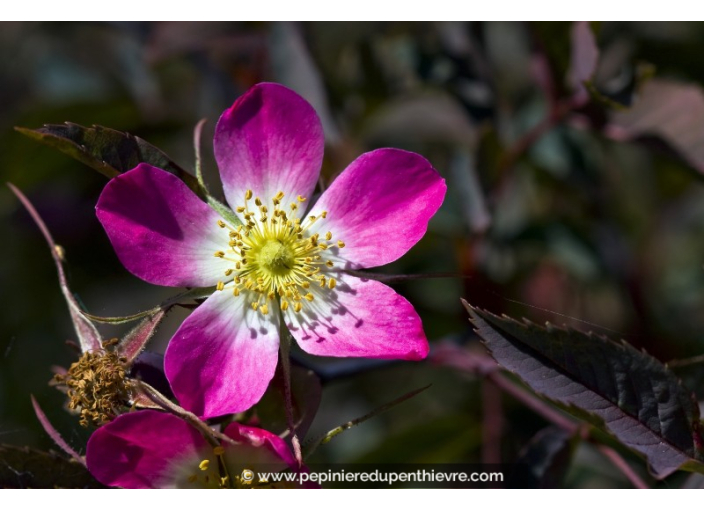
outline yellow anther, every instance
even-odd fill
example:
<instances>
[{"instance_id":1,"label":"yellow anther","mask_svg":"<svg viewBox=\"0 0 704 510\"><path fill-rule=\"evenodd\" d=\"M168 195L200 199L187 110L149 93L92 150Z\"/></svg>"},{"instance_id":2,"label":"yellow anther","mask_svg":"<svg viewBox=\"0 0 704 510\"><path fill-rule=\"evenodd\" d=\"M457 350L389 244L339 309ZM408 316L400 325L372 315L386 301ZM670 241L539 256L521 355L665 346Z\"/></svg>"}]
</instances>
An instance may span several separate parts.
<instances>
[{"instance_id":1,"label":"yellow anther","mask_svg":"<svg viewBox=\"0 0 704 510\"><path fill-rule=\"evenodd\" d=\"M258 277L256 281L260 284L264 283L264 278L260 277Z\"/></svg>"},{"instance_id":2,"label":"yellow anther","mask_svg":"<svg viewBox=\"0 0 704 510\"><path fill-rule=\"evenodd\" d=\"M281 201L285 195L284 196L284 192L280 191L275 195L274 199L278 201Z\"/></svg>"},{"instance_id":3,"label":"yellow anther","mask_svg":"<svg viewBox=\"0 0 704 510\"><path fill-rule=\"evenodd\" d=\"M224 272L225 276L230 276L232 274L234 270L232 269L228 269Z\"/></svg>"},{"instance_id":4,"label":"yellow anther","mask_svg":"<svg viewBox=\"0 0 704 510\"><path fill-rule=\"evenodd\" d=\"M206 471L208 469L210 461L208 459L204 459L206 460L201 461L199 465L199 469L202 471Z\"/></svg>"},{"instance_id":5,"label":"yellow anther","mask_svg":"<svg viewBox=\"0 0 704 510\"><path fill-rule=\"evenodd\" d=\"M263 304L260 308L261 313L265 315L268 314L268 306L267 304Z\"/></svg>"},{"instance_id":6,"label":"yellow anther","mask_svg":"<svg viewBox=\"0 0 704 510\"><path fill-rule=\"evenodd\" d=\"M239 288L235 287L233 291L233 295L235 296L239 296L240 295L240 291Z\"/></svg>"},{"instance_id":7,"label":"yellow anther","mask_svg":"<svg viewBox=\"0 0 704 510\"><path fill-rule=\"evenodd\" d=\"M250 200L252 198L253 194L252 190L247 190L245 194L245 200Z\"/></svg>"},{"instance_id":8,"label":"yellow anther","mask_svg":"<svg viewBox=\"0 0 704 510\"><path fill-rule=\"evenodd\" d=\"M261 199L258 197L256 197L255 200L255 204L258 208L259 207L262 205Z\"/></svg>"},{"instance_id":9,"label":"yellow anther","mask_svg":"<svg viewBox=\"0 0 704 510\"><path fill-rule=\"evenodd\" d=\"M339 248L343 248L345 247L345 243L343 241L339 240L338 242L337 240L337 245Z\"/></svg>"},{"instance_id":10,"label":"yellow anther","mask_svg":"<svg viewBox=\"0 0 704 510\"><path fill-rule=\"evenodd\" d=\"M275 298L276 294L273 290L267 294L267 298L271 300L273 300Z\"/></svg>"},{"instance_id":11,"label":"yellow anther","mask_svg":"<svg viewBox=\"0 0 704 510\"><path fill-rule=\"evenodd\" d=\"M325 287L326 283L326 278L323 276L319 279L320 287Z\"/></svg>"},{"instance_id":12,"label":"yellow anther","mask_svg":"<svg viewBox=\"0 0 704 510\"><path fill-rule=\"evenodd\" d=\"M283 311L287 310L289 305L287 301L283 300L282 299L280 307L281 307L282 312Z\"/></svg>"},{"instance_id":13,"label":"yellow anther","mask_svg":"<svg viewBox=\"0 0 704 510\"><path fill-rule=\"evenodd\" d=\"M225 253L222 251L216 251L214 254L214 256L220 258L224 257Z\"/></svg>"},{"instance_id":14,"label":"yellow anther","mask_svg":"<svg viewBox=\"0 0 704 510\"><path fill-rule=\"evenodd\" d=\"M241 206L240 206L236 208L236 211L239 213L243 213L245 211L245 207Z\"/></svg>"},{"instance_id":15,"label":"yellow anther","mask_svg":"<svg viewBox=\"0 0 704 510\"><path fill-rule=\"evenodd\" d=\"M330 268L331 268L335 265L334 264L332 261L328 260L327 262L326 260L326 266Z\"/></svg>"},{"instance_id":16,"label":"yellow anther","mask_svg":"<svg viewBox=\"0 0 704 510\"><path fill-rule=\"evenodd\" d=\"M263 204L260 208L260 210L262 213L266 213L268 212L268 208L264 205Z\"/></svg>"},{"instance_id":17,"label":"yellow anther","mask_svg":"<svg viewBox=\"0 0 704 510\"><path fill-rule=\"evenodd\" d=\"M225 451L224 447L220 446L218 446L213 449L213 453L217 456L223 455Z\"/></svg>"},{"instance_id":18,"label":"yellow anther","mask_svg":"<svg viewBox=\"0 0 704 510\"><path fill-rule=\"evenodd\" d=\"M328 231L325 235L325 239L328 240L328 241L332 239L332 233Z\"/></svg>"},{"instance_id":19,"label":"yellow anther","mask_svg":"<svg viewBox=\"0 0 704 510\"><path fill-rule=\"evenodd\" d=\"M295 304L294 302L294 310L297 314L298 313L300 312L302 308L302 304L300 302L296 302Z\"/></svg>"},{"instance_id":20,"label":"yellow anther","mask_svg":"<svg viewBox=\"0 0 704 510\"><path fill-rule=\"evenodd\" d=\"M217 223L220 228L225 228L226 225L225 224L222 220L218 220Z\"/></svg>"},{"instance_id":21,"label":"yellow anther","mask_svg":"<svg viewBox=\"0 0 704 510\"><path fill-rule=\"evenodd\" d=\"M298 202L302 202L301 203L305 201L306 199L306 198L300 195L298 195L297 198Z\"/></svg>"},{"instance_id":22,"label":"yellow anther","mask_svg":"<svg viewBox=\"0 0 704 510\"><path fill-rule=\"evenodd\" d=\"M308 289L310 287L310 283L307 281L305 281L301 283L301 285L304 289Z\"/></svg>"},{"instance_id":23,"label":"yellow anther","mask_svg":"<svg viewBox=\"0 0 704 510\"><path fill-rule=\"evenodd\" d=\"M256 310L258 309L259 303L257 302L253 302L251 305L253 310L257 311Z\"/></svg>"},{"instance_id":24,"label":"yellow anther","mask_svg":"<svg viewBox=\"0 0 704 510\"><path fill-rule=\"evenodd\" d=\"M309 293L308 293L304 296L306 300L310 302L314 300L314 298L313 294Z\"/></svg>"},{"instance_id":25,"label":"yellow anther","mask_svg":"<svg viewBox=\"0 0 704 510\"><path fill-rule=\"evenodd\" d=\"M323 218L326 218L327 214L327 211L323 211L321 214L322 219Z\"/></svg>"},{"instance_id":26,"label":"yellow anther","mask_svg":"<svg viewBox=\"0 0 704 510\"><path fill-rule=\"evenodd\" d=\"M329 278L328 282L328 286L331 290L335 288L337 283L335 279L333 278Z\"/></svg>"},{"instance_id":27,"label":"yellow anther","mask_svg":"<svg viewBox=\"0 0 704 510\"><path fill-rule=\"evenodd\" d=\"M226 476L220 478L220 487L226 487L227 483L227 482L229 478L230 477Z\"/></svg>"},{"instance_id":28,"label":"yellow anther","mask_svg":"<svg viewBox=\"0 0 704 510\"><path fill-rule=\"evenodd\" d=\"M218 281L216 287L218 291L222 291L224 288L224 283L222 281Z\"/></svg>"}]
</instances>

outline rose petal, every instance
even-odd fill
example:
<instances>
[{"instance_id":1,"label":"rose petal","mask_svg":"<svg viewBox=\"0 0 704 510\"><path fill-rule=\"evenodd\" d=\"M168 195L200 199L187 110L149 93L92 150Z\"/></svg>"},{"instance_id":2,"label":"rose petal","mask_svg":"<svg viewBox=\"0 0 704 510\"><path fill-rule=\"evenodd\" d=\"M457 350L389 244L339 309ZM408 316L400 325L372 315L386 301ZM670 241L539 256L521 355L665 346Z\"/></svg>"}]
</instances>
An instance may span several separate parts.
<instances>
[{"instance_id":1,"label":"rose petal","mask_svg":"<svg viewBox=\"0 0 704 510\"><path fill-rule=\"evenodd\" d=\"M395 149L380 149L362 155L349 165L322 195L310 213L318 217L322 211L327 211L327 218L316 222L310 232L333 232L333 241L342 240L347 245L342 249L332 248L333 259L339 258L345 268L373 267L383 265L398 259L424 236L428 222L442 204L446 190L445 182L426 159L414 153Z\"/></svg>"},{"instance_id":2,"label":"rose petal","mask_svg":"<svg viewBox=\"0 0 704 510\"><path fill-rule=\"evenodd\" d=\"M272 198L282 190L285 194L285 203L295 200L297 195L310 196L317 182L323 158L324 138L320 120L311 105L290 89L274 83L262 83L253 87L236 101L232 107L224 112L217 125L214 142L215 155L220 171L225 195L233 209L244 204L244 194L249 188L270 207Z\"/></svg>"},{"instance_id":3,"label":"rose petal","mask_svg":"<svg viewBox=\"0 0 704 510\"><path fill-rule=\"evenodd\" d=\"M212 458L212 450L199 432L180 418L169 414L150 410L143 411L121 415L111 422L95 431L88 441L86 459L88 468L95 478L105 485L129 488L162 488L175 487L186 480L181 474L190 470L197 475L199 462L210 455Z\"/></svg>"},{"instance_id":4,"label":"rose petal","mask_svg":"<svg viewBox=\"0 0 704 510\"><path fill-rule=\"evenodd\" d=\"M235 298L229 286L222 291L217 291L211 296L186 319L171 340L165 354L165 372L173 390L182 406L201 417L211 417L244 411L259 401L273 376L277 361L279 341L279 316L275 309L265 315L250 308L252 300L247 291Z\"/></svg>"},{"instance_id":5,"label":"rose petal","mask_svg":"<svg viewBox=\"0 0 704 510\"><path fill-rule=\"evenodd\" d=\"M221 217L199 198L177 177L165 171L146 164L141 164L135 168L114 178L107 184L100 197L95 210L122 264L132 273L142 279L153 284L178 287L203 287L215 285L230 263L214 256L215 251L228 249L228 234L216 224Z\"/></svg>"},{"instance_id":6,"label":"rose petal","mask_svg":"<svg viewBox=\"0 0 704 510\"><path fill-rule=\"evenodd\" d=\"M289 468L297 468L297 462L285 441L275 434L262 429L240 425L239 423L233 422L226 429L224 433L236 441L241 443L236 450L232 450L226 453L228 465L238 474L244 469L264 468L269 472L274 472Z\"/></svg>"},{"instance_id":7,"label":"rose petal","mask_svg":"<svg viewBox=\"0 0 704 510\"><path fill-rule=\"evenodd\" d=\"M419 317L410 303L388 286L373 280L365 280L345 274L336 274L337 286L332 290L314 285L310 289L314 296L314 301L305 304L301 313L295 313L290 307L284 312L285 322L301 348L310 354L340 357L359 357L418 360L427 357L429 346Z\"/></svg>"}]
</instances>

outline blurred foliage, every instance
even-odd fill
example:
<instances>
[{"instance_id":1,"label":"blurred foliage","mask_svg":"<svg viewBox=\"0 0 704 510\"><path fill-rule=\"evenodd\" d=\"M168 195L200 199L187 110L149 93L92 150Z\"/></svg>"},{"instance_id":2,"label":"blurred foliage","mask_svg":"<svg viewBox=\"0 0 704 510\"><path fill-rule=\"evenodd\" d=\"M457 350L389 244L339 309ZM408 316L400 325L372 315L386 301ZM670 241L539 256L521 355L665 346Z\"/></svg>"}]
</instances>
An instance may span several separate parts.
<instances>
[{"instance_id":1,"label":"blurred foliage","mask_svg":"<svg viewBox=\"0 0 704 510\"><path fill-rule=\"evenodd\" d=\"M448 195L424 239L399 261L378 270L394 274L456 271L458 278L414 280L394 285L418 310L431 343L477 344L458 297L496 313L562 324L625 339L663 361L702 354L704 318L704 192L699 139L704 131L703 72L698 59L704 32L702 23L603 23L587 25L500 22L480 23L1 23L0 29L0 173L29 196L66 252L69 283L91 313L104 316L126 315L150 308L176 292L142 283L121 267L93 212L106 178L78 162L19 134L13 127L38 128L45 124L101 125L134 135L163 150L179 167L193 172L192 130L201 117L210 120L204 131L204 173L212 188L219 185L210 143L217 116L248 88L259 81L278 81L295 89L312 103L323 121L328 143L323 172L330 179L362 152L386 145L423 153L448 181ZM318 462L480 462L487 450L482 422L487 411L479 380L429 361L420 364L310 359L323 383L321 406L308 435L313 437L430 382L429 391L341 435L315 453ZM0 189L0 236L9 240L0 265L0 318L0 442L46 449L54 448L33 414L29 394L33 394L71 446L81 451L88 433L62 408L62 395L47 386L53 365L68 366L76 354L64 343L74 335L51 259L39 233L8 188ZM547 423L508 395L501 400L500 455L504 462L515 461ZM619 487L629 484L590 444L574 450L566 486ZM162 349L187 312L175 311L158 331L154 350ZM126 331L101 325L108 338ZM614 109L615 102L633 109Z\"/></svg>"}]
</instances>

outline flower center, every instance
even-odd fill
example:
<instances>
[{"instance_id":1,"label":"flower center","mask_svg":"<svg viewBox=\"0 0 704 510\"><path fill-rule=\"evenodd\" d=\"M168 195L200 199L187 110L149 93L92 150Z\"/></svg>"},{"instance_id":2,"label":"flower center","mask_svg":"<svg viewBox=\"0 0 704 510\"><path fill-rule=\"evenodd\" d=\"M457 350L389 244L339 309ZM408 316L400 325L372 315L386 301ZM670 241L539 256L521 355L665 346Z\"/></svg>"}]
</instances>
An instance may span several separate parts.
<instances>
[{"instance_id":1,"label":"flower center","mask_svg":"<svg viewBox=\"0 0 704 510\"><path fill-rule=\"evenodd\" d=\"M300 196L286 208L282 206L284 192L279 192L271 200L273 206L271 211L258 196L253 198L252 190L248 190L244 197L244 205L235 208L244 218L243 224L234 229L221 220L217 222L221 228L230 230L227 251L218 251L213 255L232 262L233 266L225 271L225 276L232 278L227 284L235 296L242 296L250 301L250 307L266 315L275 303L284 311L291 307L296 312L301 312L305 303L314 301L311 285L330 290L336 286L336 280L323 274L323 269L334 267L333 263L325 254L331 250L339 250L346 245L340 240L333 242L333 232L326 232L322 240L319 233L310 234L311 226L327 217L326 210L318 216L299 217L299 207L306 199ZM219 281L217 287L221 291L225 289L226 281Z\"/></svg>"},{"instance_id":2,"label":"flower center","mask_svg":"<svg viewBox=\"0 0 704 510\"><path fill-rule=\"evenodd\" d=\"M278 239L270 239L261 247L256 257L259 264L263 269L279 276L287 275L295 264L295 258L288 244Z\"/></svg>"}]
</instances>

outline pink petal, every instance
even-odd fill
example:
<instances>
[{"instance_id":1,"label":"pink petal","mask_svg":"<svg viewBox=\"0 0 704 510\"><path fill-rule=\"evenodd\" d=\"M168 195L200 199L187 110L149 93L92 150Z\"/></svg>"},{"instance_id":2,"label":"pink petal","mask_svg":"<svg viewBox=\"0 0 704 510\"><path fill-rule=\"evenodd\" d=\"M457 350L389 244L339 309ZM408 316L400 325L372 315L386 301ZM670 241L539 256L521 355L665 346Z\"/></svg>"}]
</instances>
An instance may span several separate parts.
<instances>
[{"instance_id":1,"label":"pink petal","mask_svg":"<svg viewBox=\"0 0 704 510\"><path fill-rule=\"evenodd\" d=\"M247 291L237 297L233 296L231 289L226 286L223 291L217 291L211 296L186 319L171 340L165 354L165 372L173 390L182 406L201 417L211 417L240 412L248 409L260 400L273 376L277 362L279 339L279 316L274 309L265 315L251 309Z\"/></svg>"},{"instance_id":2,"label":"pink petal","mask_svg":"<svg viewBox=\"0 0 704 510\"><path fill-rule=\"evenodd\" d=\"M285 193L285 203L295 199L298 194L309 197L315 187L322 163L324 147L324 138L320 120L311 105L290 89L274 83L262 83L253 87L224 112L217 125L214 142L215 157L219 166L225 194L233 209L243 204L245 191L250 189L270 206L272 198L281 190Z\"/></svg>"},{"instance_id":3,"label":"pink petal","mask_svg":"<svg viewBox=\"0 0 704 510\"><path fill-rule=\"evenodd\" d=\"M424 236L428 222L442 204L446 190L445 182L426 159L414 153L395 149L380 149L362 155L349 165L345 170L322 195L311 211L312 215L319 216L322 211L327 211L327 219L318 221L314 226L318 232L332 231L333 239L345 241L346 247L340 250L338 255L346 268L373 267L383 265L398 259Z\"/></svg>"},{"instance_id":4,"label":"pink petal","mask_svg":"<svg viewBox=\"0 0 704 510\"><path fill-rule=\"evenodd\" d=\"M418 360L425 358L428 354L429 346L419 317L410 303L388 286L373 280L365 280L348 275L336 274L337 286L332 290L314 285L310 287L315 299L304 305L302 312L296 314L290 307L284 314L286 324L301 348L310 354L340 357L359 357Z\"/></svg>"},{"instance_id":5,"label":"pink petal","mask_svg":"<svg viewBox=\"0 0 704 510\"><path fill-rule=\"evenodd\" d=\"M149 410L144 410L119 416L113 421L95 431L88 441L86 459L88 468L95 478L105 485L129 488L163 488L175 486L186 480L179 480L182 471L190 467L193 473L198 473L198 463L213 454L206 441L198 431L181 419L170 414Z\"/></svg>"},{"instance_id":6,"label":"pink petal","mask_svg":"<svg viewBox=\"0 0 704 510\"><path fill-rule=\"evenodd\" d=\"M134 169L112 179L103 190L96 207L97 214L122 264L133 274L146 281L159 285L179 287L204 287L214 285L221 279L230 263L213 255L218 250L227 251L228 233L217 226L219 215L200 199L177 177L165 171L146 164L141 164Z\"/></svg>"},{"instance_id":7,"label":"pink petal","mask_svg":"<svg viewBox=\"0 0 704 510\"><path fill-rule=\"evenodd\" d=\"M266 466L273 472L289 468L297 468L297 462L285 441L275 434L262 429L240 425L239 423L233 422L226 429L224 433L241 444L236 449L232 449L227 456L228 466L233 468L237 475L243 469L252 469L258 466Z\"/></svg>"}]
</instances>

